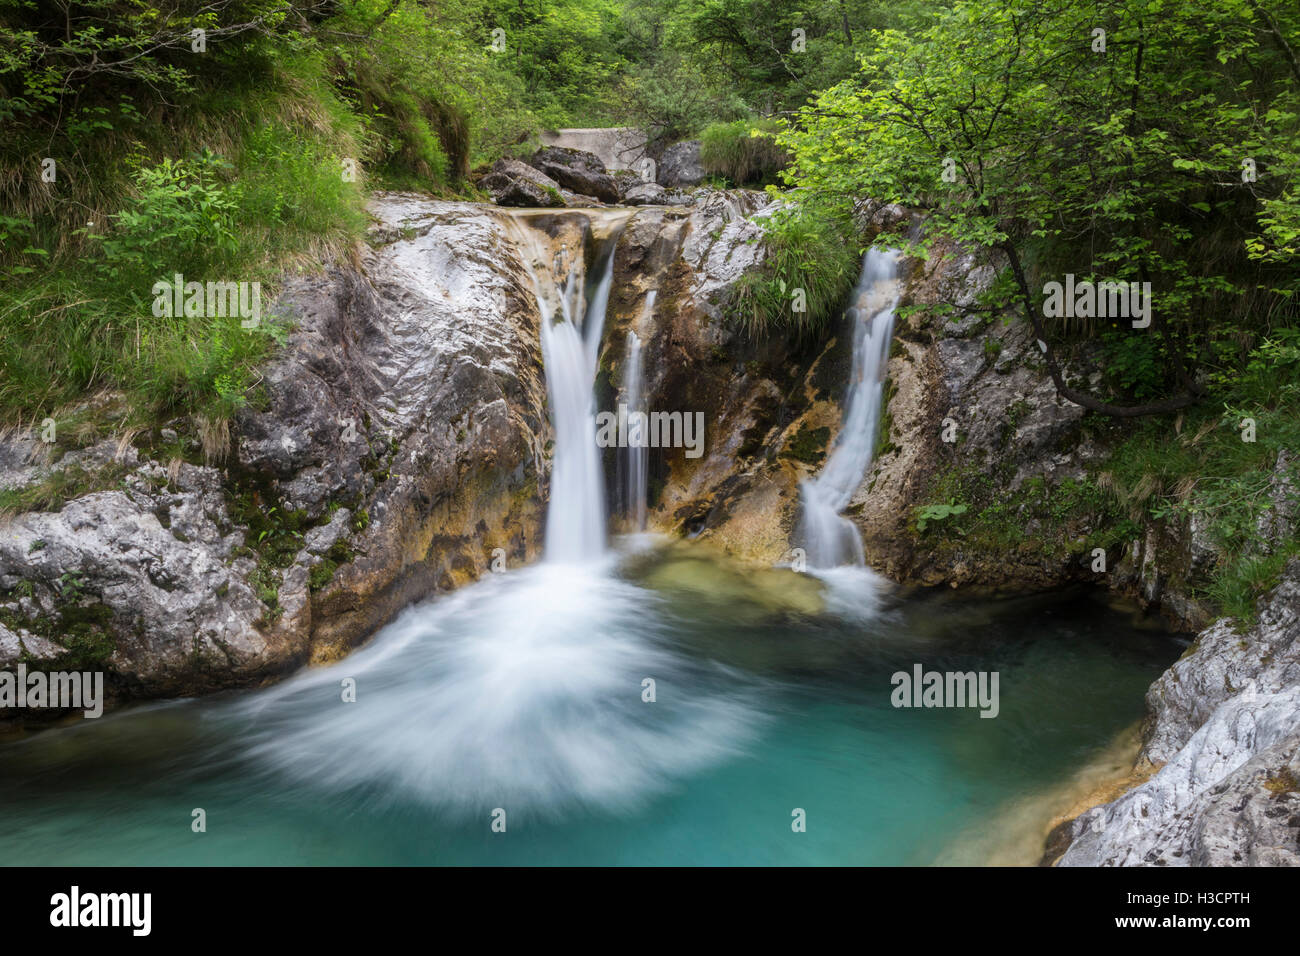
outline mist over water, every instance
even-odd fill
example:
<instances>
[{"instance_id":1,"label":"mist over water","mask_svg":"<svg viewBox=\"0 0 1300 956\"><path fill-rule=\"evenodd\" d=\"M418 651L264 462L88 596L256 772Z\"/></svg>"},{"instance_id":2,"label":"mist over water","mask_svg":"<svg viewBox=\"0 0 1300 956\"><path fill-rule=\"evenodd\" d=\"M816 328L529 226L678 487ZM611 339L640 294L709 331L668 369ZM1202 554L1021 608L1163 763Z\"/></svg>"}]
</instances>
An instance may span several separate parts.
<instances>
[{"instance_id":1,"label":"mist over water","mask_svg":"<svg viewBox=\"0 0 1300 956\"><path fill-rule=\"evenodd\" d=\"M383 639L330 671L312 673L245 702L233 712L258 728L248 755L300 784L364 794L378 802L404 801L466 814L501 806L521 815L555 815L579 806L627 808L646 802L682 775L739 752L761 723L754 682L708 662L693 661L667 649L664 622L655 617L655 595L610 575L598 564L544 564L488 579L436 602L410 609L384 631ZM339 674L357 679L359 693L356 705L339 704ZM655 705L641 700L645 677L662 689Z\"/></svg>"},{"instance_id":2,"label":"mist over water","mask_svg":"<svg viewBox=\"0 0 1300 956\"><path fill-rule=\"evenodd\" d=\"M217 698L137 708L0 745L0 860L13 863L80 863L927 864L946 857L1019 801L1050 793L1141 715L1143 689L1182 649L1165 635L1133 630L1121 616L1083 598L1050 597L1008 602L960 602L942 595L882 603L871 620L834 611L759 611L746 599L744 569L721 569L707 600L664 582L675 556L645 551L585 564L546 564L498 575L409 609L346 660L296 675L278 686ZM919 660L936 669L1001 671L1002 709L997 720L981 720L974 710L896 710L889 705L890 675ZM807 810L809 831L791 833L791 810ZM207 811L207 833L190 832L191 810ZM507 811L507 833L489 831L495 808ZM356 703L340 700L344 678L356 679ZM1007 831L1007 840L1033 847L1035 835ZM655 679L655 702L642 700L644 679ZM810 576L776 571L801 586Z\"/></svg>"}]
</instances>

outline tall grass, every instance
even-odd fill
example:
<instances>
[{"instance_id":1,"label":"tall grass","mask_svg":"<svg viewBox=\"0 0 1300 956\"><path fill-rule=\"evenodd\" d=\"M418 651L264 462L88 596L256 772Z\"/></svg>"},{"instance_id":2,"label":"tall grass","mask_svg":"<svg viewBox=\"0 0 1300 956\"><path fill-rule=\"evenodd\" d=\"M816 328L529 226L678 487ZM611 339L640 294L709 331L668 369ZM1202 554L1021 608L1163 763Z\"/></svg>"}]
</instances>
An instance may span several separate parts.
<instances>
[{"instance_id":1,"label":"tall grass","mask_svg":"<svg viewBox=\"0 0 1300 956\"><path fill-rule=\"evenodd\" d=\"M312 268L359 237L364 224L362 183L343 177L343 159L362 157L361 125L335 96L315 56L281 60L270 74L197 90L185 108L153 115L111 114L94 148L70 148L60 163L56 189L26 178L8 216L8 239L0 259L0 423L26 423L53 416L91 390L108 390L125 395L128 417L141 421L172 413L223 421L253 397L257 366L279 334L273 318L249 330L234 316L153 316L152 283L181 272L187 281L262 282L263 304L269 304L284 268Z\"/></svg>"},{"instance_id":2,"label":"tall grass","mask_svg":"<svg viewBox=\"0 0 1300 956\"><path fill-rule=\"evenodd\" d=\"M746 273L738 282L729 305L730 315L753 341L781 335L801 344L823 337L844 306L857 278L860 252L859 241L850 216L824 207L799 204L780 208L766 220L763 241L766 255L759 267Z\"/></svg>"},{"instance_id":3,"label":"tall grass","mask_svg":"<svg viewBox=\"0 0 1300 956\"><path fill-rule=\"evenodd\" d=\"M711 124L701 132L700 161L707 174L724 178L736 186L766 185L777 183L780 172L789 165L790 157L786 150L777 144L774 135L780 127L776 121L763 119Z\"/></svg>"}]
</instances>

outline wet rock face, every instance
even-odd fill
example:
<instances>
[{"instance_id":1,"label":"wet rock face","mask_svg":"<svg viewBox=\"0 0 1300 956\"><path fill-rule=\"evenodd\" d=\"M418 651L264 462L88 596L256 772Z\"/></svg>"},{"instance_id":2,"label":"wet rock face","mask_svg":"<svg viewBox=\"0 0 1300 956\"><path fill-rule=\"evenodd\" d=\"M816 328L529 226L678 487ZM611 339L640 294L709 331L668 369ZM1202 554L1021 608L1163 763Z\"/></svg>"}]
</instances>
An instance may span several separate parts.
<instances>
[{"instance_id":1,"label":"wet rock face","mask_svg":"<svg viewBox=\"0 0 1300 956\"><path fill-rule=\"evenodd\" d=\"M590 152L556 146L547 146L538 150L531 159L531 165L570 191L597 199L606 203L618 203L621 197L618 183L608 173L600 158Z\"/></svg>"},{"instance_id":2,"label":"wet rock face","mask_svg":"<svg viewBox=\"0 0 1300 956\"><path fill-rule=\"evenodd\" d=\"M896 322L883 447L850 504L863 535L868 564L894 577L925 583L1014 588L1041 588L1084 576L1077 557L1065 551L1050 553L1042 546L1009 553L935 538L920 539L915 527L916 508L937 502L945 476L986 477L1001 494L1020 491L1030 480L1051 485L1081 477L1102 452L1081 430L1083 409L1060 398L1045 370L1041 352L1024 322L1006 321L982 299L1003 264L994 258L941 241L928 261L906 264L902 308L919 307ZM1094 373L1084 355L1067 364L1069 374L1085 377ZM1062 529L1026 525L1026 539L1061 535ZM1081 529L1065 529L1071 537L1085 532ZM882 208L873 219L889 218Z\"/></svg>"},{"instance_id":3,"label":"wet rock face","mask_svg":"<svg viewBox=\"0 0 1300 956\"><path fill-rule=\"evenodd\" d=\"M996 264L950 245L926 262L905 263L902 307L922 307L896 322L884 420L875 462L845 510L862 531L868 564L894 578L925 583L1002 584L1009 588L1048 587L1081 576L1073 556L993 553L988 549L937 555L916 541L914 509L925 503L940 470L963 462L976 469L1007 466L1006 487L1015 488L1032 479L1079 477L1097 452L1078 432L1083 410L1057 398L1034 341L1018 324L1001 322L980 299L997 274ZM763 563L790 559L795 541L799 481L815 476L835 441L850 373L853 329L845 318L835 324L828 343L809 355L782 343L746 343L726 317L726 303L738 280L762 263L762 218L771 209L762 193L702 191L682 244L681 258L690 276L688 301L679 296L669 311L661 297L656 314L671 313L671 333L651 342L651 369L662 369L659 398L671 407L706 408L714 441L702 461L674 465L655 514L661 528L714 540L735 556ZM898 207L863 204L860 214L865 235L909 226L911 215ZM942 440L948 423L960 438L960 447Z\"/></svg>"},{"instance_id":4,"label":"wet rock face","mask_svg":"<svg viewBox=\"0 0 1300 956\"><path fill-rule=\"evenodd\" d=\"M356 267L335 267L324 275L290 279L273 312L295 322L286 347L263 369L265 404L245 409L233 423L228 457L211 465L151 460L149 446L125 446L116 457L120 488L75 498L58 511L17 515L0 532L0 667L11 667L21 658L107 670L110 691L119 698L193 693L260 680L306 662L340 655L412 600L483 574L499 547L509 567L534 557L540 548L538 486L548 428L535 299L499 216L488 207L384 194L373 201L372 244ZM105 457L87 448L82 463ZM31 450L9 450L26 464Z\"/></svg>"},{"instance_id":5,"label":"wet rock face","mask_svg":"<svg viewBox=\"0 0 1300 956\"><path fill-rule=\"evenodd\" d=\"M691 207L647 208L637 214L620 239L607 345L601 363L611 390L597 395L600 407L613 407L622 377L626 332L635 331L643 343L645 389L650 410L704 415L705 443L700 457L687 457L682 449L650 449L650 528L706 540L737 557L770 565L786 554L798 481L808 467L782 454L811 402L804 379L817 358L816 352L792 358L783 343L750 343L729 316L727 306L739 279L763 261L762 219L772 208L771 199L762 192L747 190L699 190ZM609 480L617 480L617 462L607 461ZM832 411L830 402L813 403L820 414Z\"/></svg>"},{"instance_id":6,"label":"wet rock face","mask_svg":"<svg viewBox=\"0 0 1300 956\"><path fill-rule=\"evenodd\" d=\"M496 161L490 172L479 181L478 185L492 195L495 202L502 206L532 208L545 208L564 207L566 203L561 193L559 183L542 172L521 161L504 158Z\"/></svg>"},{"instance_id":7,"label":"wet rock face","mask_svg":"<svg viewBox=\"0 0 1300 956\"><path fill-rule=\"evenodd\" d=\"M547 425L535 302L502 220L483 207L389 195L371 204L381 231L394 224L404 238L378 246L365 256L361 275L341 275L334 281L289 287L284 301L302 322L279 373L290 385L272 391L270 408L241 420L241 429L265 439L239 445L243 467L275 478L277 488L313 517L328 502L345 502L368 515L369 526L349 544L357 553L313 599L320 612L313 626L313 654L337 654L384 622L409 601L438 588L452 587L484 571L494 548L502 548L512 564L536 554L539 505L528 489L536 489ZM278 470L281 447L294 446L294 475L286 479ZM305 412L300 398L323 385L331 391ZM310 438L298 445L303 420Z\"/></svg>"},{"instance_id":8,"label":"wet rock face","mask_svg":"<svg viewBox=\"0 0 1300 956\"><path fill-rule=\"evenodd\" d=\"M700 142L696 140L679 142L665 149L657 168L656 178L659 185L669 189L676 189L696 186L703 182L706 174L700 159Z\"/></svg>"},{"instance_id":9,"label":"wet rock face","mask_svg":"<svg viewBox=\"0 0 1300 956\"><path fill-rule=\"evenodd\" d=\"M1150 780L1114 801L1083 813L1071 826L1071 842L1058 865L1300 865L1300 560L1291 560L1277 589L1262 600L1257 624L1244 633L1235 633L1224 620L1201 632L1192 650L1154 682L1146 698L1150 714L1141 758L1162 767Z\"/></svg>"}]
</instances>

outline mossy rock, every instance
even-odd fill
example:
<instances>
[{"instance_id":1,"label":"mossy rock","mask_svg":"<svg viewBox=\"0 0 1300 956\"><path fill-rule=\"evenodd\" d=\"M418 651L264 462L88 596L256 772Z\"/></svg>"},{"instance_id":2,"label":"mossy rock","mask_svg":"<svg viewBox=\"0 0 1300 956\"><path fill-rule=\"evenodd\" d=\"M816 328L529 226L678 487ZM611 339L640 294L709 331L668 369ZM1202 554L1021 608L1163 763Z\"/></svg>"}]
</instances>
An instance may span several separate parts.
<instances>
[{"instance_id":1,"label":"mossy rock","mask_svg":"<svg viewBox=\"0 0 1300 956\"><path fill-rule=\"evenodd\" d=\"M812 465L819 464L826 456L826 448L830 438L830 429L824 426L812 428L803 423L795 435L788 441L782 456Z\"/></svg>"}]
</instances>

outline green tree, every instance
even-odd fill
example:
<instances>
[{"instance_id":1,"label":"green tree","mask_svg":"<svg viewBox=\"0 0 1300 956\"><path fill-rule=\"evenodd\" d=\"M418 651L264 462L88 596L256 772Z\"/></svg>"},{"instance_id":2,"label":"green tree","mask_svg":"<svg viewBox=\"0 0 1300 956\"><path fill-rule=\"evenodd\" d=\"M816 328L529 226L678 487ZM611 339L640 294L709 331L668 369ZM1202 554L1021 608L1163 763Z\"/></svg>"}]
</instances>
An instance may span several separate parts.
<instances>
[{"instance_id":1,"label":"green tree","mask_svg":"<svg viewBox=\"0 0 1300 956\"><path fill-rule=\"evenodd\" d=\"M1300 278L1296 237L1300 76L1294 54L1300 11L1284 0L1224 0L1206 5L1167 0L967 0L913 37L892 30L879 34L858 75L819 95L781 139L796 157L789 178L828 203L870 197L926 208L929 235L997 248L1005 255L1026 320L1046 347L1047 367L1062 397L1109 415L1132 416L1178 409L1201 398L1207 373L1243 362L1257 336L1280 324L1295 324ZM1045 322L1034 282L1064 272L1085 278L1151 282L1154 298L1152 326L1112 332L1111 348L1124 354L1129 369L1147 362L1143 379L1159 397L1134 402L1132 393L1102 398L1067 382L1056 352L1064 329Z\"/></svg>"}]
</instances>

